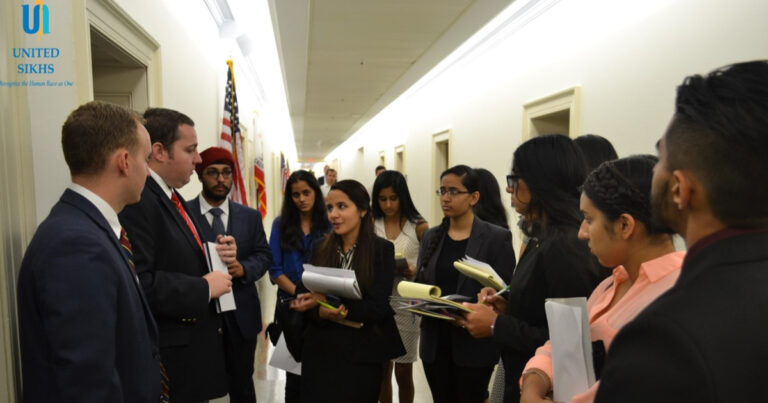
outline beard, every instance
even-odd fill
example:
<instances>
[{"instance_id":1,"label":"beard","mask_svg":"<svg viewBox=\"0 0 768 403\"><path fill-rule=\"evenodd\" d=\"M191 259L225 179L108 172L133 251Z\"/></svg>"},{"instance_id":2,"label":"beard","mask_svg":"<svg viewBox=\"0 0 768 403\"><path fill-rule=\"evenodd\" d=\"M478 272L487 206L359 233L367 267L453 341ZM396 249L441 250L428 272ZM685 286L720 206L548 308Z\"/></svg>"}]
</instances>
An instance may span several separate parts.
<instances>
[{"instance_id":1,"label":"beard","mask_svg":"<svg viewBox=\"0 0 768 403\"><path fill-rule=\"evenodd\" d=\"M232 187L228 187L225 185L221 185L226 191L222 192L218 190L214 190L208 187L203 186L203 194L205 198L210 200L217 201L222 201L226 199Z\"/></svg>"},{"instance_id":2,"label":"beard","mask_svg":"<svg viewBox=\"0 0 768 403\"><path fill-rule=\"evenodd\" d=\"M652 224L657 232L676 233L680 232L676 225L679 221L677 211L671 199L668 180L659 186L661 189L652 189L651 196Z\"/></svg>"}]
</instances>

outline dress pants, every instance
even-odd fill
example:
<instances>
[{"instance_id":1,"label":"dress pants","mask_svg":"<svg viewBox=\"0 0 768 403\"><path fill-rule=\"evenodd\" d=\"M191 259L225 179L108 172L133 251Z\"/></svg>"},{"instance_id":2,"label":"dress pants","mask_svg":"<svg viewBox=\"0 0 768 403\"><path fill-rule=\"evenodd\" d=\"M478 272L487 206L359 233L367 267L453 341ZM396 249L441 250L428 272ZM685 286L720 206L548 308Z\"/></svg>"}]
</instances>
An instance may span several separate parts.
<instances>
[{"instance_id":1,"label":"dress pants","mask_svg":"<svg viewBox=\"0 0 768 403\"><path fill-rule=\"evenodd\" d=\"M493 370L493 366L479 368L459 366L453 362L450 340L448 334L441 334L438 340L438 348L435 361L430 363L423 362L424 371L435 403L483 403L488 395L488 386Z\"/></svg>"},{"instance_id":2,"label":"dress pants","mask_svg":"<svg viewBox=\"0 0 768 403\"><path fill-rule=\"evenodd\" d=\"M234 312L223 312L224 326L224 347L229 393L229 401L232 403L256 403L256 395L253 380L255 351L257 342L256 338L252 339L245 339L237 326Z\"/></svg>"}]
</instances>

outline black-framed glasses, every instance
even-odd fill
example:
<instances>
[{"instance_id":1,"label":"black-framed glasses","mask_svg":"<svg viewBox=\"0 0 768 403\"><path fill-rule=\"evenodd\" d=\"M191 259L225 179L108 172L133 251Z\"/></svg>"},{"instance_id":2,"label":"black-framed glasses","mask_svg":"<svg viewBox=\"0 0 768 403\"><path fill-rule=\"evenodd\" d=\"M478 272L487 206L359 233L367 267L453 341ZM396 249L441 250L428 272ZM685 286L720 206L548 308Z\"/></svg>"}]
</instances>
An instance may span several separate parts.
<instances>
[{"instance_id":1,"label":"black-framed glasses","mask_svg":"<svg viewBox=\"0 0 768 403\"><path fill-rule=\"evenodd\" d=\"M437 190L436 191L436 195L439 197L448 194L449 196L454 197L461 194L468 194L472 192L467 191L463 191L456 189L449 189L441 188Z\"/></svg>"},{"instance_id":2,"label":"black-framed glasses","mask_svg":"<svg viewBox=\"0 0 768 403\"><path fill-rule=\"evenodd\" d=\"M226 168L220 171L218 169L214 168L208 168L202 173L206 176L212 178L218 178L219 175L223 176L226 179L231 178L234 172L230 169Z\"/></svg>"},{"instance_id":3,"label":"black-framed glasses","mask_svg":"<svg viewBox=\"0 0 768 403\"><path fill-rule=\"evenodd\" d=\"M507 186L507 187L511 188L515 188L517 185L521 177L520 175L512 174L506 176Z\"/></svg>"}]
</instances>

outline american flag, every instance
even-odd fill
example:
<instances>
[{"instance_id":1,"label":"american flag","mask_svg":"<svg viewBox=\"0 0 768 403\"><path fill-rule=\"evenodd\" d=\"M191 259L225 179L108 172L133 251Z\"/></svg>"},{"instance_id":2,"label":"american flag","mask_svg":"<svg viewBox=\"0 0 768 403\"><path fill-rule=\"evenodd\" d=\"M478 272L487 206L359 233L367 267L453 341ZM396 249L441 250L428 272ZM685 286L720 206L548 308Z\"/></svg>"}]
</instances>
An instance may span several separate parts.
<instances>
[{"instance_id":1,"label":"american flag","mask_svg":"<svg viewBox=\"0 0 768 403\"><path fill-rule=\"evenodd\" d=\"M233 188L230 194L230 198L234 201L247 206L246 192L242 172L245 172L242 138L239 126L239 113L233 71L233 63L231 59L226 62L228 66L227 81L225 94L224 111L219 146L227 149L232 152L234 158L235 164L233 176Z\"/></svg>"}]
</instances>

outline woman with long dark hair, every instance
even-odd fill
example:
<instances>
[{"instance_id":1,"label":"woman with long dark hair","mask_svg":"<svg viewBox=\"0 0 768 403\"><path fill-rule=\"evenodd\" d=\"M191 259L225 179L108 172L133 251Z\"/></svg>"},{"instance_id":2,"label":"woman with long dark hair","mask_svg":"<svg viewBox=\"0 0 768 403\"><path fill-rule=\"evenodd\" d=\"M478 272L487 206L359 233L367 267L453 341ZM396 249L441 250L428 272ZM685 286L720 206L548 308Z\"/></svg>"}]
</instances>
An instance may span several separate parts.
<instances>
[{"instance_id":1,"label":"woman with long dark hair","mask_svg":"<svg viewBox=\"0 0 768 403\"><path fill-rule=\"evenodd\" d=\"M304 314L308 324L303 337L301 389L302 400L306 402L374 402L378 400L383 369L386 362L405 353L393 317L394 313L389 303L394 274L394 248L392 243L376 236L373 227L369 196L363 185L353 180L343 180L332 185L325 201L329 220L334 230L315 250L312 262L317 266L340 268L354 271L362 294L362 300L340 298L336 301L330 301L328 296L317 293L302 293L291 304L291 308ZM343 319L364 324L359 329L338 323ZM339 304L334 310L320 304L319 302Z\"/></svg>"},{"instance_id":2,"label":"woman with long dark hair","mask_svg":"<svg viewBox=\"0 0 768 403\"><path fill-rule=\"evenodd\" d=\"M620 329L655 299L674 285L679 275L685 252L676 252L669 229L656 226L651 217L651 184L654 166L658 159L650 155L640 155L603 163L588 176L582 188L580 203L583 219L578 235L580 239L589 241L590 250L603 266L614 267L612 275L595 288L587 302L591 335L595 351L605 352ZM552 350L549 341L536 351L536 355L527 363L521 382L522 386L521 403L534 403L546 401L545 397L560 379L554 377L552 369ZM599 385L598 381L588 391L572 397L572 402L593 402ZM602 354L597 354L594 364L596 375L600 373Z\"/></svg>"},{"instance_id":3,"label":"woman with long dark hair","mask_svg":"<svg viewBox=\"0 0 768 403\"><path fill-rule=\"evenodd\" d=\"M480 199L473 209L476 216L484 221L494 224L509 230L507 212L501 200L501 191L495 176L489 170L482 168L473 168L478 176L479 184ZM501 402L503 400L504 384L504 373L503 362L500 360L495 372L490 393L488 402L491 403ZM502 276L507 282L512 274L511 272Z\"/></svg>"},{"instance_id":4,"label":"woman with long dark hair","mask_svg":"<svg viewBox=\"0 0 768 403\"><path fill-rule=\"evenodd\" d=\"M514 271L507 297L495 296L495 290L487 288L482 291L483 304L472 305L473 312L466 315L466 327L472 335L480 339L489 338L501 352L505 371L505 402L517 402L520 398L518 380L527 361L534 355L535 349L549 338L544 305L545 299L587 296L599 281L599 269L585 242L578 240L577 235L581 220L579 208L579 189L586 176L582 154L570 138L560 135L546 135L532 138L520 145L514 153L512 172L507 178L507 192L511 194L515 210L524 217L525 223L521 228L532 238Z\"/></svg>"},{"instance_id":5,"label":"woman with long dark hair","mask_svg":"<svg viewBox=\"0 0 768 403\"><path fill-rule=\"evenodd\" d=\"M303 272L303 264L311 260L313 243L324 236L330 228L320 187L314 176L309 171L300 170L292 173L286 183L286 192L280 214L273 222L269 241L274 263L269 270L272 279L278 287L276 307L278 322L283 321L285 326L290 326L291 313L286 302L296 295L297 289L301 289L300 279ZM287 373L286 380L286 402L299 402L300 379L298 375ZM299 347L292 336L300 337L301 335L291 335L291 329L285 329L286 341L290 340L290 347L294 354Z\"/></svg>"},{"instance_id":6,"label":"woman with long dark hair","mask_svg":"<svg viewBox=\"0 0 768 403\"><path fill-rule=\"evenodd\" d=\"M397 296L397 285L404 280L412 280L415 275L420 242L423 234L428 229L428 224L419 213L412 201L405 177L398 171L385 170L377 176L373 186L372 197L372 211L375 231L378 236L393 242L396 253L402 255L408 265L397 269L391 295ZM417 316L404 310L396 310L395 319L399 333L406 349L406 354L389 362L384 372L379 402L388 403L392 401L392 378L393 366L399 392L399 402L404 403L413 402L415 391L413 381L413 364L417 359L420 320Z\"/></svg>"},{"instance_id":7,"label":"woman with long dark hair","mask_svg":"<svg viewBox=\"0 0 768 403\"><path fill-rule=\"evenodd\" d=\"M475 216L485 221L509 230L508 218L506 211L501 199L501 191L495 176L489 170L482 168L474 168L475 173L478 175L478 179L480 198L478 202L473 208Z\"/></svg>"},{"instance_id":8,"label":"woman with long dark hair","mask_svg":"<svg viewBox=\"0 0 768 403\"><path fill-rule=\"evenodd\" d=\"M482 196L479 192L479 180L473 169L464 165L457 165L443 172L437 194L440 198L444 218L439 226L427 230L422 240L417 267L419 271L417 278L421 282L439 286L443 295L459 294L474 300L482 288L480 283L464 275L454 268L453 263L465 255L490 264L503 278L505 273L511 273L515 263L515 259L509 231L481 220L474 215L473 208ZM424 317L421 326L420 356L434 401L438 403L447 402L483 402L486 396L490 377L499 357L497 347L489 340L476 340L454 322Z\"/></svg>"}]
</instances>

